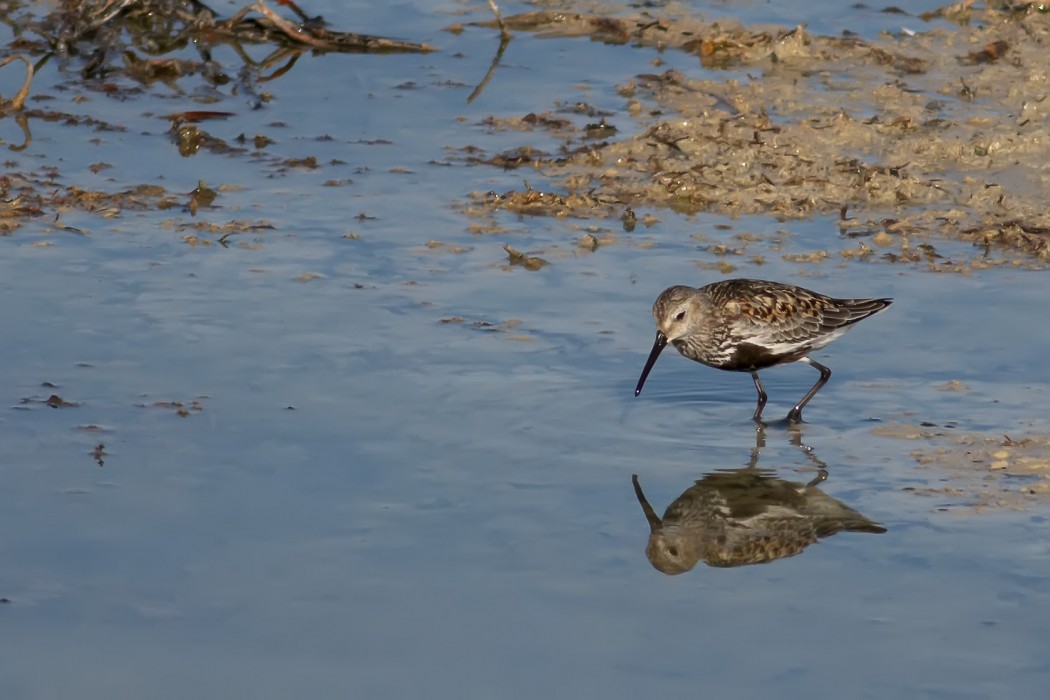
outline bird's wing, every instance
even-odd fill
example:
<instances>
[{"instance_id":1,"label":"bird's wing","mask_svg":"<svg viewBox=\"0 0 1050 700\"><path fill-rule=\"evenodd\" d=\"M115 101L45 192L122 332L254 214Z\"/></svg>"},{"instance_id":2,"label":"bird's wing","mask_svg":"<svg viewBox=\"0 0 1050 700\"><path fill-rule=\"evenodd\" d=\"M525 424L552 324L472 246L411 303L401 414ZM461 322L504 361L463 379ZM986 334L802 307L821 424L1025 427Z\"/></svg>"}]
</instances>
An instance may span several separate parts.
<instances>
[{"instance_id":1,"label":"bird's wing","mask_svg":"<svg viewBox=\"0 0 1050 700\"><path fill-rule=\"evenodd\" d=\"M839 300L794 288L790 294L774 289L728 300L724 307L737 332L754 343L772 349L788 350L805 346L814 348L822 346L840 336L852 324L884 308L890 302L879 299Z\"/></svg>"}]
</instances>

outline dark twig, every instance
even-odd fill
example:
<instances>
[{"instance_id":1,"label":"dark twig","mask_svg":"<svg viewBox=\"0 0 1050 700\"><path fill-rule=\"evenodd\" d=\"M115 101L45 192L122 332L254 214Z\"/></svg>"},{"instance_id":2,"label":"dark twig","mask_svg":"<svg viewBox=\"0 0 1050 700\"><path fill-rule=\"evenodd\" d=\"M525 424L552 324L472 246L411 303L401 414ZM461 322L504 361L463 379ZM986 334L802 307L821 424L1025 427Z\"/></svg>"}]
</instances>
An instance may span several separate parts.
<instances>
[{"instance_id":1,"label":"dark twig","mask_svg":"<svg viewBox=\"0 0 1050 700\"><path fill-rule=\"evenodd\" d=\"M253 8L272 22L275 27L283 32L289 37L295 41L300 42L318 48L329 48L329 42L316 38L310 33L303 28L295 25L295 24L284 19L275 13L261 0L257 0Z\"/></svg>"},{"instance_id":2,"label":"dark twig","mask_svg":"<svg viewBox=\"0 0 1050 700\"><path fill-rule=\"evenodd\" d=\"M472 103L482 92L487 84L493 76L496 69L500 63L505 50L511 38L508 33L501 35L500 43L496 54L484 78L472 92L467 100L468 104Z\"/></svg>"},{"instance_id":3,"label":"dark twig","mask_svg":"<svg viewBox=\"0 0 1050 700\"><path fill-rule=\"evenodd\" d=\"M29 124L29 118L25 111L19 111L13 117L15 122L23 132L24 139L21 145L12 144L8 146L9 150L16 152L24 151L32 141L32 136Z\"/></svg>"}]
</instances>

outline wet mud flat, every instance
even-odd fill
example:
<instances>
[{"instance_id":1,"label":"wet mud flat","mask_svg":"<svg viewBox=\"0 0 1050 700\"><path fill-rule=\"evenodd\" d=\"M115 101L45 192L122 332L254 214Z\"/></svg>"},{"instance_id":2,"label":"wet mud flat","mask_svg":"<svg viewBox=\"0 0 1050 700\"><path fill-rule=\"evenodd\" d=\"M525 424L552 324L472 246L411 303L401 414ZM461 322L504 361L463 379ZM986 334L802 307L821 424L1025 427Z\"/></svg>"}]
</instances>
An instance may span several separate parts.
<instances>
[{"instance_id":1,"label":"wet mud flat","mask_svg":"<svg viewBox=\"0 0 1050 700\"><path fill-rule=\"evenodd\" d=\"M964 2L918 17L891 8L910 29L873 38L815 35L805 27L759 26L706 18L695 10L675 3L644 11L617 5L581 10L581 3L543 3L545 10L502 17L508 37L529 33L547 40L582 37L631 50L642 47L696 58L697 71L668 70L657 57L650 72L626 77L618 87L631 121L581 103L567 113L539 108L533 113L484 119L488 130L522 133L519 146L494 153L467 146L454 160L520 172L525 185L512 191L475 193L459 208L476 217L494 211L581 218L622 219L633 228L633 210L720 214L725 216L766 215L782 221L822 215L838 216L839 237L827 249L800 253L800 260L841 259L913 264L939 271L962 272L1003 265L1043 269L1050 263L1050 217L1043 203L1050 184L1050 103L1047 99L1050 14L1042 3L986 4ZM293 71L304 52L427 53L437 49L429 44L354 33L330 27L293 4L279 12L262 1L222 14L189 3L126 2L69 3L49 13L14 6L2 17L18 36L2 52L8 70L63 61L65 86L134 101L157 85L187 90L230 89L263 105L270 99L266 83ZM9 203L0 224L8 235L26 219L73 209L114 217L123 209L211 206L214 198L168 192L153 182L116 193L63 186L54 168L12 169L2 184ZM206 124L234 116L218 103L212 108L169 114L170 136L184 157L200 151L259 160L272 171L319 167L319 160L267 157L265 134L244 134L234 143L212 136ZM31 88L32 69L21 92L5 96L4 113L18 121L29 144L34 118L103 132L127 126L83 114L48 109L47 88ZM942 256L936 245L945 239L973 244L971 256ZM244 64L215 60L218 48L232 48ZM529 131L561 144L557 149L539 149ZM267 49L262 59L247 56L246 48Z\"/></svg>"},{"instance_id":2,"label":"wet mud flat","mask_svg":"<svg viewBox=\"0 0 1050 700\"><path fill-rule=\"evenodd\" d=\"M596 41L694 54L701 69L692 74L659 68L625 81L619 88L637 122L613 134L601 113L582 129L553 113L496 121L494 127L545 132L563 140L559 152L538 151L523 136L520 148L472 157L501 167L540 172L551 184L549 192L530 188L475 195L474 206L528 214L589 218L622 216L628 208L656 207L727 215L764 214L783 221L823 214L838 214L841 241L853 244L839 252L855 259L924 264L938 270L961 272L1002 264L1043 269L1050 260L1050 217L1043 203L1050 181L1050 108L1046 54L1050 37L1050 15L1040 3L988 7L964 3L921 17L901 16L918 30L866 40L856 35L816 36L804 27L748 27L731 21L705 21L676 5L641 13L591 14L565 9L504 18L510 28L551 37L587 36ZM937 242L946 239L973 243L974 253L965 260L940 258Z\"/></svg>"}]
</instances>

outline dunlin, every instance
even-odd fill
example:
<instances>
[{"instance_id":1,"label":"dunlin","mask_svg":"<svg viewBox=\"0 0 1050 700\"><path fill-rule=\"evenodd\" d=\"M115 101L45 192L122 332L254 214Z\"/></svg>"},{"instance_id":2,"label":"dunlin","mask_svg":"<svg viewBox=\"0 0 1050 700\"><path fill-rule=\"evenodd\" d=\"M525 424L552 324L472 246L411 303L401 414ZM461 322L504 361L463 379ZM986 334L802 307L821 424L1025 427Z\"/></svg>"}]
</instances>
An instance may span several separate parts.
<instances>
[{"instance_id":1,"label":"dunlin","mask_svg":"<svg viewBox=\"0 0 1050 700\"><path fill-rule=\"evenodd\" d=\"M884 533L886 529L816 487L827 478L827 470L820 470L817 477L806 485L777 478L768 470L746 468L712 473L697 481L669 505L661 519L645 498L637 476L631 476L635 492L651 529L646 554L654 568L670 576L691 570L700 560L713 567L731 567L762 563L796 555L817 540L842 531Z\"/></svg>"},{"instance_id":2,"label":"dunlin","mask_svg":"<svg viewBox=\"0 0 1050 700\"><path fill-rule=\"evenodd\" d=\"M654 304L652 312L658 329L655 342L636 387L635 396L639 394L656 360L667 343L671 343L684 357L718 369L751 373L758 395L757 406L752 419L759 421L767 399L757 371L776 365L800 361L812 366L820 372L820 378L787 415L790 421L801 421L802 410L830 378L832 370L808 357L810 353L825 346L846 332L850 326L884 309L893 302L887 298L863 299L836 299L797 286L762 280L735 279L712 283L703 287L673 286L663 291Z\"/></svg>"}]
</instances>

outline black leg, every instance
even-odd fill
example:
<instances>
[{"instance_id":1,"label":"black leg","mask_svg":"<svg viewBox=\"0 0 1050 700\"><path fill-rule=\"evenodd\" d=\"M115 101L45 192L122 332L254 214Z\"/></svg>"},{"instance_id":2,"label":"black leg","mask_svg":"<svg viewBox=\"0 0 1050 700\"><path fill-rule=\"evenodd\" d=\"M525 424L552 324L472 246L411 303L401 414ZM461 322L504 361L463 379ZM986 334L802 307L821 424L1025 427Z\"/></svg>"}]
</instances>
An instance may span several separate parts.
<instances>
[{"instance_id":1,"label":"black leg","mask_svg":"<svg viewBox=\"0 0 1050 700\"><path fill-rule=\"evenodd\" d=\"M801 422L801 413L803 409L813 397L827 382L831 375L831 370L827 367L807 357L802 357L799 361L804 362L816 368L820 373L820 378L806 394L799 403L790 410L787 417L789 421Z\"/></svg>"},{"instance_id":2,"label":"black leg","mask_svg":"<svg viewBox=\"0 0 1050 700\"><path fill-rule=\"evenodd\" d=\"M762 412L767 402L767 395L761 383L757 372L751 372L752 377L757 391L757 404L755 412L753 415L753 420L757 422L760 421Z\"/></svg>"}]
</instances>

